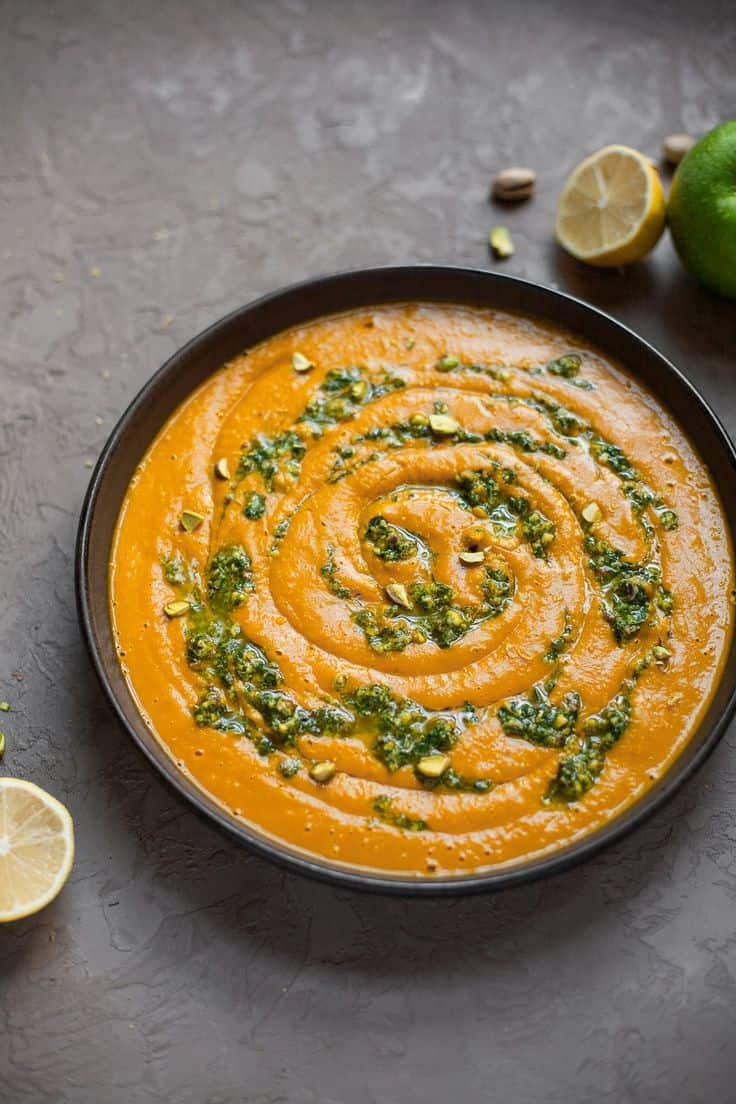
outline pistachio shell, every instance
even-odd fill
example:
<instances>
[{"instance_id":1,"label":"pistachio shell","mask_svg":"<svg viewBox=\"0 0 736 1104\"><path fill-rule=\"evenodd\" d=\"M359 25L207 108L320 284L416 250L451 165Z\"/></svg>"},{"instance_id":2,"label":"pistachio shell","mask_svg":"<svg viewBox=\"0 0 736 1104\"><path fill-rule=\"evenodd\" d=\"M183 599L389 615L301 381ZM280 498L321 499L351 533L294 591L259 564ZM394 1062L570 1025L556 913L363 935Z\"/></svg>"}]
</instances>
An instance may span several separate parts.
<instances>
[{"instance_id":1,"label":"pistachio shell","mask_svg":"<svg viewBox=\"0 0 736 1104\"><path fill-rule=\"evenodd\" d=\"M663 146L663 155L665 160L669 163L675 165L680 162L695 143L695 139L684 133L678 133L669 136L664 139Z\"/></svg>"},{"instance_id":2,"label":"pistachio shell","mask_svg":"<svg viewBox=\"0 0 736 1104\"><path fill-rule=\"evenodd\" d=\"M533 193L536 180L536 173L531 169L524 167L509 167L496 175L492 182L492 194L494 198L503 201L519 201L529 198Z\"/></svg>"}]
</instances>

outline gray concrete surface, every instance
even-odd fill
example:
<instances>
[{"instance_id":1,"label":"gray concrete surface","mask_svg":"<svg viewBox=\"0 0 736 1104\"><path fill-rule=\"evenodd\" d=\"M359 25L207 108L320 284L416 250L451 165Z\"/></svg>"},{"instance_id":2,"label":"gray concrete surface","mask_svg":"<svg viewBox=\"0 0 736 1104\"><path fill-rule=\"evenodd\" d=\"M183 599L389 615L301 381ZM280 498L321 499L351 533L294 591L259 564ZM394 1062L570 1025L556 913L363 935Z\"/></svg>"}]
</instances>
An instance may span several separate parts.
<instances>
[{"instance_id":1,"label":"gray concrete surface","mask_svg":"<svg viewBox=\"0 0 736 1104\"><path fill-rule=\"evenodd\" d=\"M0 931L0 1099L5 1104L172 1102L179 1104L444 1104L449 1100L511 1104L718 1104L736 1099L736 773L733 729L701 773L646 827L576 872L501 896L439 903L375 899L308 883L257 860L200 820L158 780L110 716L87 663L77 627L72 584L73 538L89 468L117 416L154 368L205 324L259 293L310 274L360 264L418 259L490 265L485 235L499 217L486 202L487 181L496 169L521 160L539 169L534 202L502 215L518 246L504 270L561 286L606 308L653 341L703 387L733 432L736 427L736 307L705 295L683 274L665 241L648 263L625 273L592 273L559 256L550 235L557 192L571 164L600 144L622 140L656 156L663 135L683 129L698 134L736 109L736 25L733 3L354 2L335 0L207 3L7 0L0 5L0 644L0 698L8 698L6 772L33 779L67 801L77 822L78 855L72 879L59 899L40 916Z\"/></svg>"}]
</instances>

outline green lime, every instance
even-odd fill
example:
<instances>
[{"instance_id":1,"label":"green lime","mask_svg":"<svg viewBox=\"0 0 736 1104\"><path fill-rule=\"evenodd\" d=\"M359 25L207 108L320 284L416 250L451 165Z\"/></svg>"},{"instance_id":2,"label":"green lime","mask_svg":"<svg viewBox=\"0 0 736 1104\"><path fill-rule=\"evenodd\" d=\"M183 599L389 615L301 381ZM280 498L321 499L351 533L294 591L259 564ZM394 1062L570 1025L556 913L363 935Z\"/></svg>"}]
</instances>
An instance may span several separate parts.
<instances>
[{"instance_id":1,"label":"green lime","mask_svg":"<svg viewBox=\"0 0 736 1104\"><path fill-rule=\"evenodd\" d=\"M707 287L727 297L736 298L736 119L718 125L693 146L678 167L672 183L667 213L674 244L685 267Z\"/></svg>"}]
</instances>

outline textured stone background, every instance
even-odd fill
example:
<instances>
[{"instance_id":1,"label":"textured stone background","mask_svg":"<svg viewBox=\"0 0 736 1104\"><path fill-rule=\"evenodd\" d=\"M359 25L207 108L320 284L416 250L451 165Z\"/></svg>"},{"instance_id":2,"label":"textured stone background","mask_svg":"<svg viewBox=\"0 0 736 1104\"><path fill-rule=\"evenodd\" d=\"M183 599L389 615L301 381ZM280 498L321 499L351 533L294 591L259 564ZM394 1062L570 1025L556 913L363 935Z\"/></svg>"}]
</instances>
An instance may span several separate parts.
<instances>
[{"instance_id":1,"label":"textured stone background","mask_svg":"<svg viewBox=\"0 0 736 1104\"><path fill-rule=\"evenodd\" d=\"M0 698L8 698L6 772L33 779L67 801L77 822L78 856L69 886L41 916L0 931L0 1101L7 1102L274 1104L444 1104L449 1099L517 1104L718 1104L734 1099L736 992L736 776L733 732L672 805L625 842L573 873L501 896L437 903L370 898L302 881L252 857L195 816L158 780L108 713L83 653L73 603L72 552L76 521L91 462L124 406L159 363L205 324L259 293L312 273L360 264L418 259L487 265L487 179L507 162L528 162L540 171L534 202L505 215L519 248L505 270L564 287L614 312L656 343L699 383L734 431L736 309L701 292L680 270L665 241L650 262L626 273L592 273L559 256L550 238L555 199L566 171L586 152L609 141L629 142L656 156L662 136L676 130L703 131L735 109L736 24L733 3L374 2L22 0L0 3L0 514Z\"/></svg>"}]
</instances>

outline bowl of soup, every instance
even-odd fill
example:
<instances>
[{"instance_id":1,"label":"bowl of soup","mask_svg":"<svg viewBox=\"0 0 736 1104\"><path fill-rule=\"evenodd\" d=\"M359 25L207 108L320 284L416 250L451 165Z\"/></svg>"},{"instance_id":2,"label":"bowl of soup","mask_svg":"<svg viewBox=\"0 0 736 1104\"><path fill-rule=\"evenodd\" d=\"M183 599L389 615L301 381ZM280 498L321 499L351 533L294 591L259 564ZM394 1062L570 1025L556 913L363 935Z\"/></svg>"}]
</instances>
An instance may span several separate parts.
<instances>
[{"instance_id":1,"label":"bowl of soup","mask_svg":"<svg viewBox=\"0 0 736 1104\"><path fill-rule=\"evenodd\" d=\"M734 450L716 418L687 380L643 339L602 313L556 291L495 273L413 265L327 276L276 293L231 314L194 339L155 374L117 424L93 475L80 523L76 584L82 625L96 671L123 725L161 773L197 808L260 853L307 874L384 892L440 893L497 888L562 868L615 839L662 803L705 757L722 733L734 706L733 593Z\"/></svg>"}]
</instances>

